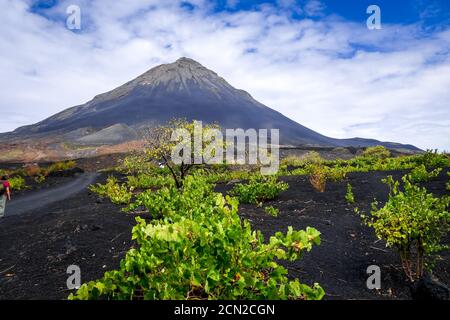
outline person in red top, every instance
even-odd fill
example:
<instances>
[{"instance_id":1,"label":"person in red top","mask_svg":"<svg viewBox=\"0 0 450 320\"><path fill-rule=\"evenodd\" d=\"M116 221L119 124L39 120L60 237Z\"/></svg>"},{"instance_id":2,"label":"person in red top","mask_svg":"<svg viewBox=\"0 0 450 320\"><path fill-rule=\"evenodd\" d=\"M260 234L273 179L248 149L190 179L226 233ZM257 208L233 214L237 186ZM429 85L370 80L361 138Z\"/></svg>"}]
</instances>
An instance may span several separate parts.
<instances>
[{"instance_id":1,"label":"person in red top","mask_svg":"<svg viewBox=\"0 0 450 320\"><path fill-rule=\"evenodd\" d=\"M6 202L8 198L9 202L11 199L10 184L7 176L2 176L0 179L0 218L3 218L5 212Z\"/></svg>"}]
</instances>

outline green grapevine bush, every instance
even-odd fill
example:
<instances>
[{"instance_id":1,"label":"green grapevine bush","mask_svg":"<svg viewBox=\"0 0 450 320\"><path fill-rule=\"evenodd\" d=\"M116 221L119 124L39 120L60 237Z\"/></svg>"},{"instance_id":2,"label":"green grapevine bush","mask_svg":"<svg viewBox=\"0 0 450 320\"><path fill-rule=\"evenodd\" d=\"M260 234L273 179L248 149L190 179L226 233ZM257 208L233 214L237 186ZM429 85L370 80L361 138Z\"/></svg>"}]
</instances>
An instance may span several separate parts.
<instances>
[{"instance_id":1,"label":"green grapevine bush","mask_svg":"<svg viewBox=\"0 0 450 320\"><path fill-rule=\"evenodd\" d=\"M117 204L128 204L131 200L132 196L132 192L128 190L127 186L123 184L121 186L115 177L111 176L107 178L106 184L101 184L97 183L96 185L91 185L89 190L97 194L102 197L106 197L110 199L112 203Z\"/></svg>"},{"instance_id":2,"label":"green grapevine bush","mask_svg":"<svg viewBox=\"0 0 450 320\"><path fill-rule=\"evenodd\" d=\"M387 202L382 208L378 208L378 202L373 202L371 213L368 217L362 214L363 221L375 230L377 237L386 241L387 246L396 248L400 254L403 268L406 274L411 281L423 275L424 266L431 268L434 254L446 247L440 244L441 240L450 230L450 214L447 210L450 201L449 197L436 198L424 188L415 185L411 183L408 176L403 176L404 191L400 190L398 181L394 181L391 175L382 181L390 187L390 194Z\"/></svg>"},{"instance_id":3,"label":"green grapevine bush","mask_svg":"<svg viewBox=\"0 0 450 320\"><path fill-rule=\"evenodd\" d=\"M144 153L136 153L126 157L122 160L120 162L118 169L122 172L126 174L133 175L137 175L152 172L156 169L155 163L152 163Z\"/></svg>"},{"instance_id":4,"label":"green grapevine bush","mask_svg":"<svg viewBox=\"0 0 450 320\"><path fill-rule=\"evenodd\" d=\"M43 175L46 176L54 172L64 171L72 169L76 166L76 162L72 160L70 161L66 161L56 162L50 165L44 169L42 169L43 171Z\"/></svg>"},{"instance_id":5,"label":"green grapevine bush","mask_svg":"<svg viewBox=\"0 0 450 320\"><path fill-rule=\"evenodd\" d=\"M436 178L440 173L442 169L443 168L437 168L429 172L427 170L424 164L421 164L413 169L410 173L409 176L411 181L416 183L421 182L426 182Z\"/></svg>"},{"instance_id":6,"label":"green grapevine bush","mask_svg":"<svg viewBox=\"0 0 450 320\"><path fill-rule=\"evenodd\" d=\"M450 191L450 181L448 181L446 185L446 189ZM450 178L450 172L447 172L447 174Z\"/></svg>"},{"instance_id":7,"label":"green grapevine bush","mask_svg":"<svg viewBox=\"0 0 450 320\"><path fill-rule=\"evenodd\" d=\"M413 169L419 166L423 165L427 168L437 169L440 168L445 168L450 166L450 157L446 154L440 154L435 151L429 151L425 153L416 155L395 157L386 157L390 151L382 147L374 149L368 148L364 155L348 160L322 160L320 163L327 172L327 177L334 181L340 181L344 179L348 173L353 172L385 171L396 170L402 170ZM281 170L280 174L287 175L309 175L311 164L297 162L294 169L289 171L286 164L281 166ZM295 161L288 158L287 163Z\"/></svg>"},{"instance_id":8,"label":"green grapevine bush","mask_svg":"<svg viewBox=\"0 0 450 320\"><path fill-rule=\"evenodd\" d=\"M265 177L261 176L252 176L247 184L236 184L231 191L230 194L238 198L240 202L245 203L255 204L259 204L263 202L263 201L275 199L279 194L279 193L288 189L289 185L286 183L278 181L276 176L269 176Z\"/></svg>"},{"instance_id":9,"label":"green grapevine bush","mask_svg":"<svg viewBox=\"0 0 450 320\"><path fill-rule=\"evenodd\" d=\"M279 213L279 209L276 208L272 206L268 206L264 208L265 212L274 217L277 217Z\"/></svg>"},{"instance_id":10,"label":"green grapevine bush","mask_svg":"<svg viewBox=\"0 0 450 320\"><path fill-rule=\"evenodd\" d=\"M195 175L195 176L200 183L191 178L186 180L182 189L174 188L175 184L160 189L156 191L148 190L137 195L135 202L129 206L129 210L133 210L141 206L145 207L153 217L169 217L173 219L179 216L179 212L184 212L188 213L193 210L203 210L203 205L210 205L201 203L202 199L207 198L213 191L213 185L207 182L206 179L201 176L201 172Z\"/></svg>"},{"instance_id":11,"label":"green grapevine bush","mask_svg":"<svg viewBox=\"0 0 450 320\"><path fill-rule=\"evenodd\" d=\"M309 169L309 180L311 184L315 190L322 193L325 192L328 171L325 166L324 166L320 164L318 165L312 165Z\"/></svg>"},{"instance_id":12,"label":"green grapevine bush","mask_svg":"<svg viewBox=\"0 0 450 320\"><path fill-rule=\"evenodd\" d=\"M391 155L390 151L384 147L382 146L372 146L374 147L369 147L365 149L362 155L362 156L367 158L384 159L389 158Z\"/></svg>"},{"instance_id":13,"label":"green grapevine bush","mask_svg":"<svg viewBox=\"0 0 450 320\"><path fill-rule=\"evenodd\" d=\"M427 152L415 158L417 164L422 164L424 165L428 168L442 168L450 166L450 158L448 154L441 154L437 152L437 150L431 151L433 150L427 150Z\"/></svg>"},{"instance_id":14,"label":"green grapevine bush","mask_svg":"<svg viewBox=\"0 0 450 320\"><path fill-rule=\"evenodd\" d=\"M143 174L139 174L136 176L128 176L127 178L128 180L127 185L135 189L143 189L160 188L164 186L169 186L173 184L173 180L170 176L166 175L153 175Z\"/></svg>"},{"instance_id":15,"label":"green grapevine bush","mask_svg":"<svg viewBox=\"0 0 450 320\"><path fill-rule=\"evenodd\" d=\"M354 204L355 202L355 198L353 193L353 189L350 183L348 183L347 186L347 192L345 197L346 201L350 204Z\"/></svg>"},{"instance_id":16,"label":"green grapevine bush","mask_svg":"<svg viewBox=\"0 0 450 320\"><path fill-rule=\"evenodd\" d=\"M320 234L314 227L295 232L290 226L286 234L277 232L266 244L260 231L253 231L247 220L241 221L238 212L238 199L212 192L212 187L200 175L186 177L182 190L172 186L162 188L159 194L167 204L166 208L162 207L162 200L154 207L150 202L151 210L165 210L166 214L161 219L148 222L138 217L137 224L131 233L138 246L130 250L122 261L118 270L106 272L102 279L83 284L75 295L70 295L69 299L224 299L321 299L324 295L323 289L316 283L311 287L300 283L298 279L290 281L287 277L287 270L276 261L281 260L293 261L299 259L315 245L320 244Z\"/></svg>"},{"instance_id":17,"label":"green grapevine bush","mask_svg":"<svg viewBox=\"0 0 450 320\"><path fill-rule=\"evenodd\" d=\"M16 190L22 190L26 188L27 188L26 183L24 178L20 176L16 176L9 179L9 180L11 187L11 189Z\"/></svg>"}]
</instances>

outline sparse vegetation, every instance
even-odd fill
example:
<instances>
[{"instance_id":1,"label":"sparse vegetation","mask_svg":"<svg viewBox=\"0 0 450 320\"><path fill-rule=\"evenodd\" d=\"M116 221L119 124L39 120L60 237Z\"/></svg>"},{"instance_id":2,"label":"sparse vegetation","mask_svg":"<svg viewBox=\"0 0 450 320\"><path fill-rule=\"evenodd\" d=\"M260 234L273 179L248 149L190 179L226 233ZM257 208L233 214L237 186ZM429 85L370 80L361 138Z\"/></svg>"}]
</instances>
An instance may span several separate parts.
<instances>
[{"instance_id":1,"label":"sparse vegetation","mask_svg":"<svg viewBox=\"0 0 450 320\"><path fill-rule=\"evenodd\" d=\"M212 186L199 175L186 177L182 190L174 186L162 188L156 195L145 193L152 201L143 202L152 212L162 214L160 218L149 222L137 217L137 224L133 229L133 238L137 241L138 247L130 250L118 270L106 272L102 279L85 284L69 299L195 299L322 299L324 290L316 282L312 287L300 283L298 279L290 280L286 277L287 270L275 260L288 260L293 261L301 258L304 253L311 250L314 245L320 244L320 234L314 227L295 232L290 226L286 234L278 232L265 244L260 232L252 230L249 223L238 216L238 200L212 192Z\"/></svg>"},{"instance_id":2,"label":"sparse vegetation","mask_svg":"<svg viewBox=\"0 0 450 320\"><path fill-rule=\"evenodd\" d=\"M223 147L225 141L217 141L204 139L208 134L219 130L218 125L203 125L202 130L201 137L196 137L195 122L188 122L182 119L176 119L171 121L166 125L148 129L146 133L146 143L147 141L146 153L147 157L161 163L168 168L177 188L181 188L185 179L195 164L194 158L199 156L206 157L213 157L217 147ZM194 153L195 146L192 145L195 140L201 141L201 150L198 150ZM183 159L180 164L172 158L174 150L176 155ZM185 137L176 135L181 131L187 133L189 139L186 142ZM212 154L207 154L208 147L211 147Z\"/></svg>"},{"instance_id":3,"label":"sparse vegetation","mask_svg":"<svg viewBox=\"0 0 450 320\"><path fill-rule=\"evenodd\" d=\"M449 192L450 190L450 180L449 180L446 185L446 188ZM447 174L450 178L450 172L447 172Z\"/></svg>"},{"instance_id":4,"label":"sparse vegetation","mask_svg":"<svg viewBox=\"0 0 450 320\"><path fill-rule=\"evenodd\" d=\"M51 164L42 171L44 171L44 175L47 176L52 173L57 172L64 171L72 169L76 167L76 162L72 160L68 161L66 161L56 162Z\"/></svg>"},{"instance_id":5,"label":"sparse vegetation","mask_svg":"<svg viewBox=\"0 0 450 320\"><path fill-rule=\"evenodd\" d=\"M238 198L240 202L245 203L256 204L260 204L265 201L275 199L279 194L279 193L288 189L288 184L283 182L278 181L276 177L272 176L265 177L263 176L256 176L251 178L247 184L236 184L232 190L231 190L230 194Z\"/></svg>"},{"instance_id":6,"label":"sparse vegetation","mask_svg":"<svg viewBox=\"0 0 450 320\"><path fill-rule=\"evenodd\" d=\"M324 161L321 157L319 153L315 151L309 151L309 152L302 156L288 156L281 160L280 165L285 167L287 166L300 167L309 165L314 164L319 164L323 162Z\"/></svg>"},{"instance_id":7,"label":"sparse vegetation","mask_svg":"<svg viewBox=\"0 0 450 320\"><path fill-rule=\"evenodd\" d=\"M313 188L317 191L321 193L325 192L327 179L327 172L324 166L322 165L312 165L310 168L309 180Z\"/></svg>"},{"instance_id":8,"label":"sparse vegetation","mask_svg":"<svg viewBox=\"0 0 450 320\"><path fill-rule=\"evenodd\" d=\"M449 154L439 153L435 151L428 151L425 153L416 155L395 157L385 157L384 149L379 149L379 153L368 150L370 156L359 156L349 160L323 160L319 163L328 178L333 181L339 181L343 180L347 177L348 173L355 172L385 171L398 170L406 170L413 169L423 164L429 170L435 173L441 168L445 168L450 167L450 158ZM311 175L311 169L315 165L300 163L296 163L299 165L293 166L289 171L287 166L282 166L279 175Z\"/></svg>"},{"instance_id":9,"label":"sparse vegetation","mask_svg":"<svg viewBox=\"0 0 450 320\"><path fill-rule=\"evenodd\" d=\"M24 178L20 176L14 176L16 177L9 178L9 180L11 187L12 190L22 190L27 188L26 183Z\"/></svg>"},{"instance_id":10,"label":"sparse vegetation","mask_svg":"<svg viewBox=\"0 0 450 320\"><path fill-rule=\"evenodd\" d=\"M105 184L98 183L89 187L90 191L96 193L101 197L105 198L109 198L114 204L126 204L130 203L132 197L132 193L125 184L119 184L116 178L112 176L109 176Z\"/></svg>"},{"instance_id":11,"label":"sparse vegetation","mask_svg":"<svg viewBox=\"0 0 450 320\"><path fill-rule=\"evenodd\" d=\"M347 190L345 198L347 202L347 203L352 204L356 203L355 202L355 198L353 193L353 189L350 183L348 183L347 186Z\"/></svg>"},{"instance_id":12,"label":"sparse vegetation","mask_svg":"<svg viewBox=\"0 0 450 320\"><path fill-rule=\"evenodd\" d=\"M156 188L160 188L165 186L169 186L174 184L174 180L170 176L166 175L154 175L144 174L140 174L136 176L128 176L127 178L128 180L127 185L135 189L140 189L142 190Z\"/></svg>"},{"instance_id":13,"label":"sparse vegetation","mask_svg":"<svg viewBox=\"0 0 450 320\"><path fill-rule=\"evenodd\" d=\"M264 208L265 212L272 216L273 217L277 217L279 213L279 210L276 208L272 206L268 206Z\"/></svg>"},{"instance_id":14,"label":"sparse vegetation","mask_svg":"<svg viewBox=\"0 0 450 320\"><path fill-rule=\"evenodd\" d=\"M437 168L433 170L428 172L424 164L419 165L413 169L409 175L411 181L416 183L429 181L436 178L440 173L442 170L442 168Z\"/></svg>"},{"instance_id":15,"label":"sparse vegetation","mask_svg":"<svg viewBox=\"0 0 450 320\"><path fill-rule=\"evenodd\" d=\"M390 151L385 148L386 147L380 146L373 146L375 147L370 147L366 148L362 154L362 156L366 158L379 159L385 159L390 157L391 155Z\"/></svg>"},{"instance_id":16,"label":"sparse vegetation","mask_svg":"<svg viewBox=\"0 0 450 320\"><path fill-rule=\"evenodd\" d=\"M395 247L400 255L404 272L411 281L419 278L423 275L424 267L432 268L435 254L446 247L441 244L442 239L450 230L450 214L447 210L450 201L449 197L438 198L427 192L425 188L414 185L409 179L409 175L402 178L404 191L400 191L400 183L390 176L383 181L388 185L390 192L388 202L380 209L377 202L373 202L370 216L361 215L365 224L373 228L378 238L385 240L388 247Z\"/></svg>"},{"instance_id":17,"label":"sparse vegetation","mask_svg":"<svg viewBox=\"0 0 450 320\"><path fill-rule=\"evenodd\" d=\"M346 160L325 160L315 152L303 157L293 157L285 161L277 175L265 177L260 175L258 166L196 165L187 171L179 187L168 166L162 165L148 153L135 154L124 159L120 166L108 172L111 176L104 183L91 186L90 190L135 214L149 219L137 218L137 224L133 229L132 235L136 243L129 243L130 249L117 270L106 272L100 280L85 283L70 299L321 299L324 293L318 284L307 286L286 276L287 271L279 261L297 259L319 242L320 234L314 227L299 231L289 228L287 233L278 233L296 217L301 216L302 225L313 225L325 211L330 224L321 224L325 235L333 231L328 225L346 227L344 223L338 223L335 219L349 219L348 206L343 205L343 193L334 193L339 188L347 188L344 201L355 207L357 200L366 207L373 197L355 196L353 188L358 188L362 176L375 187L374 193L383 196L382 190L371 175L352 175L348 178L350 172L363 172L393 170L410 171L405 178L410 184L400 183L395 187L388 183L392 191L386 204L374 204L369 215L362 214L363 222L372 228L377 236L390 246L399 252L405 273L409 279L416 280L437 261L439 251L445 248L443 240L448 230L448 200L430 194L413 183L419 182L422 187L433 179L441 180L448 164L448 155L430 152L412 156L388 157L375 153ZM326 203L327 196L317 196L311 187L305 187L309 179L316 191L342 195L331 201L340 201L335 210ZM265 241L258 230L251 229L247 217L254 227L274 236ZM14 176L30 181L23 168L13 172ZM43 165L39 170L33 169L34 179L39 179L46 169ZM228 190L228 185L233 185L227 196L214 192L216 183L220 183L216 190ZM294 189L277 199L280 194L288 188L288 184L280 180L281 175ZM66 169L61 165L47 166L47 172ZM238 214L238 202L248 204L243 211ZM357 249L362 254L372 250L364 246ZM297 191L301 195L294 200L289 196ZM308 283L314 283L307 266ZM300 179L288 175L306 175ZM364 236L370 235L370 229L365 229ZM439 185L432 182L433 192ZM263 225L270 220L270 227ZM287 214L279 215L281 209Z\"/></svg>"}]
</instances>

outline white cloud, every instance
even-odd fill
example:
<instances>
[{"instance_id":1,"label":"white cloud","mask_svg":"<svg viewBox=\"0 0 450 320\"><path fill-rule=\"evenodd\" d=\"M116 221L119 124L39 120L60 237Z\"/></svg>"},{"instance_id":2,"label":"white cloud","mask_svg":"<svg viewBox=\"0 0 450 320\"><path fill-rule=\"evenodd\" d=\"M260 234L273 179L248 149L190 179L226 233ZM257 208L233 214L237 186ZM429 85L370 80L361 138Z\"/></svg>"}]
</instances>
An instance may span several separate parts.
<instances>
[{"instance_id":1,"label":"white cloud","mask_svg":"<svg viewBox=\"0 0 450 320\"><path fill-rule=\"evenodd\" d=\"M417 25L384 25L382 30L368 31L363 20L359 23L350 22L336 16L325 16L318 20L292 20L289 15L271 6L262 6L259 11L211 14L211 6L204 0L190 1L197 9L189 10L181 8L178 1L134 0L125 2L119 1L63 1L47 14L60 20L50 20L29 11L27 1L0 0L0 19L2 23L0 34L0 64L2 96L0 107L2 118L0 132L12 130L18 126L33 123L68 107L86 102L94 96L124 83L160 63L171 62L182 56L192 57L217 72L235 86L249 91L256 99L320 133L339 138L359 136L414 144L424 148L438 148L450 150L450 107L450 29L425 34ZM66 6L74 3L80 4L82 12L82 33L74 33L66 29L63 18Z\"/></svg>"},{"instance_id":2,"label":"white cloud","mask_svg":"<svg viewBox=\"0 0 450 320\"><path fill-rule=\"evenodd\" d=\"M321 2L317 0L311 0L307 2L304 8L305 13L309 16L322 16L325 8L325 5Z\"/></svg>"}]
</instances>

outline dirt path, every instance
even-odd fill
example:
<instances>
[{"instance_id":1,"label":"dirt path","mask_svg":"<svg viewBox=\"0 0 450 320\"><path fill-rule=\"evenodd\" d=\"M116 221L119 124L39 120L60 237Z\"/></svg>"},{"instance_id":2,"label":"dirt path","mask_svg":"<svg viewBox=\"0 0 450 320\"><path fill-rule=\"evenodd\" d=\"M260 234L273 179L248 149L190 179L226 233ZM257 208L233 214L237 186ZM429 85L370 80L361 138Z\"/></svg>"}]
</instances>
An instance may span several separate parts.
<instances>
[{"instance_id":1,"label":"dirt path","mask_svg":"<svg viewBox=\"0 0 450 320\"><path fill-rule=\"evenodd\" d=\"M61 201L78 193L86 188L96 180L99 174L90 172L91 173L84 173L79 176L73 181L58 187L48 189L43 191L39 191L16 198L7 203L6 212L6 217L25 213L32 210L43 207L50 204Z\"/></svg>"}]
</instances>

